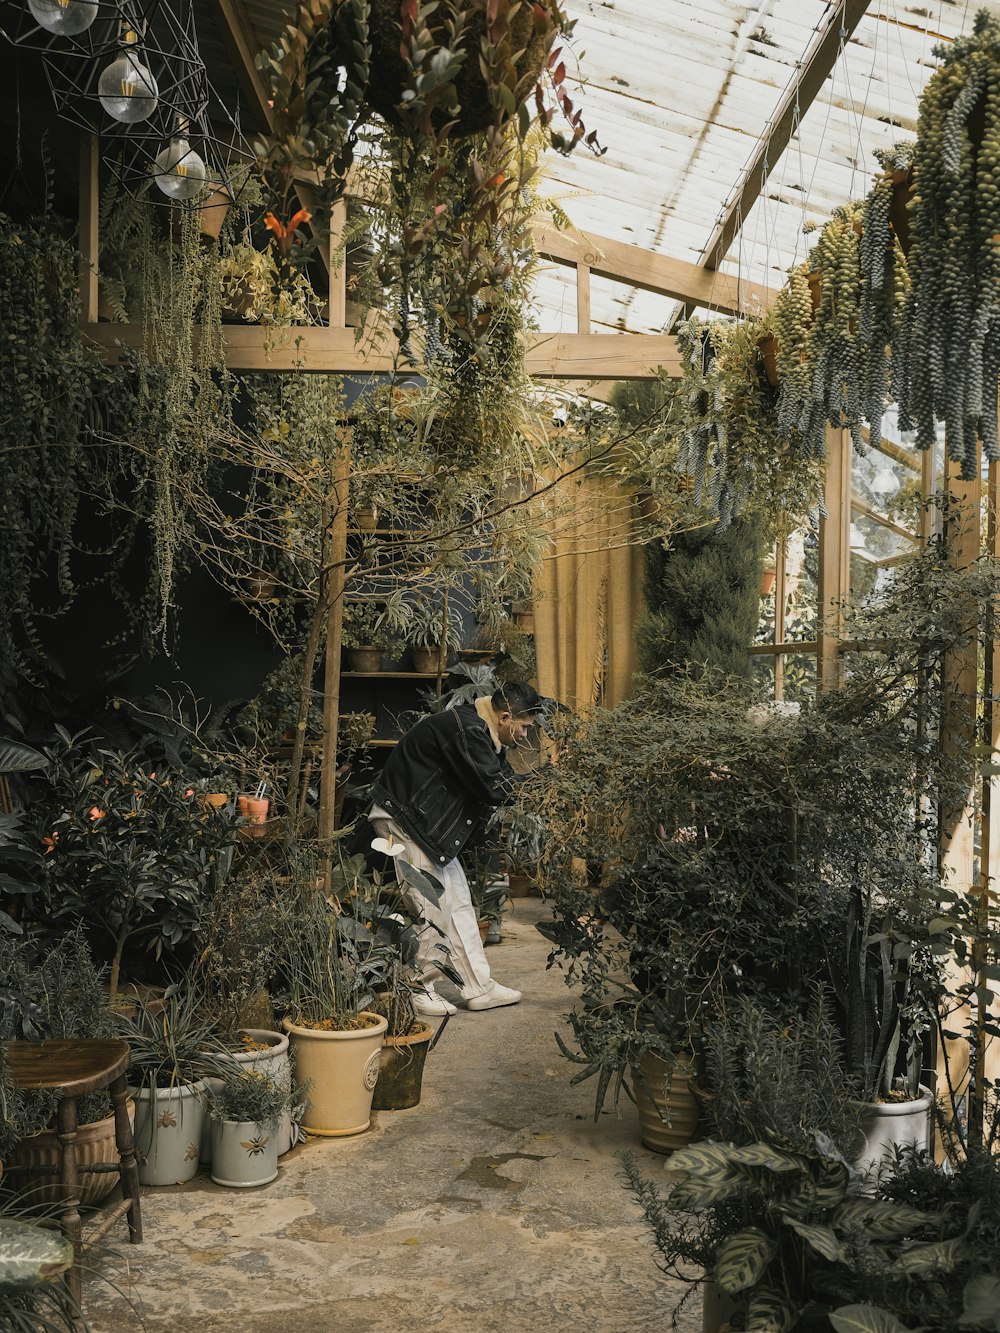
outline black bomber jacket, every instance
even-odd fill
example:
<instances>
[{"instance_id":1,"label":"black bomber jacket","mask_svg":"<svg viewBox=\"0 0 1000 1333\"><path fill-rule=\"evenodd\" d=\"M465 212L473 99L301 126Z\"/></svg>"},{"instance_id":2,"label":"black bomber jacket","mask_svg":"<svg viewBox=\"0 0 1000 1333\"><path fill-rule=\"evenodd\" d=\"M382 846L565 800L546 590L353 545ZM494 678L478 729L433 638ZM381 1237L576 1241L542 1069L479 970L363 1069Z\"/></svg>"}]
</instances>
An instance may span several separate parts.
<instances>
[{"instance_id":1,"label":"black bomber jacket","mask_svg":"<svg viewBox=\"0 0 1000 1333\"><path fill-rule=\"evenodd\" d=\"M506 759L502 747L499 752L486 722L474 705L463 705L425 717L405 734L390 754L372 793L375 804L382 806L431 859L441 865L460 855L465 847L480 837L492 808L509 802L518 779Z\"/></svg>"}]
</instances>

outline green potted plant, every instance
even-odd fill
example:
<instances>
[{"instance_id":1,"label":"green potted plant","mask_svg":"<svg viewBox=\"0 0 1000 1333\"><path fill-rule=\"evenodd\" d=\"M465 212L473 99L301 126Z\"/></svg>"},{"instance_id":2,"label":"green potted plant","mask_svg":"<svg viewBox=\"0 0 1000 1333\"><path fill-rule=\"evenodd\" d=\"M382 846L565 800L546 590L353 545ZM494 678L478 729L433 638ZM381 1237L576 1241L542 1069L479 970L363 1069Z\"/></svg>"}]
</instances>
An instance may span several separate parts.
<instances>
[{"instance_id":1,"label":"green potted plant","mask_svg":"<svg viewBox=\"0 0 1000 1333\"><path fill-rule=\"evenodd\" d=\"M345 600L342 621L342 642L351 671L373 673L379 670L383 654L389 648L389 639L385 622L385 606L375 600Z\"/></svg>"},{"instance_id":2,"label":"green potted plant","mask_svg":"<svg viewBox=\"0 0 1000 1333\"><path fill-rule=\"evenodd\" d=\"M239 1067L221 1040L215 1022L206 1010L201 996L190 984L169 986L162 1004L139 1003L135 1016L121 1021L120 1033L131 1046L130 1075L136 1107L135 1134L140 1183L149 1185L172 1184L191 1179L198 1170L205 1109L206 1076L221 1078L235 1074Z\"/></svg>"},{"instance_id":3,"label":"green potted plant","mask_svg":"<svg viewBox=\"0 0 1000 1333\"><path fill-rule=\"evenodd\" d=\"M93 1039L114 1036L114 1017L109 1007L105 970L94 964L82 924L57 942L0 933L0 987L19 1002L0 1004L0 1039ZM58 1204L61 1195L57 1184L38 1184L32 1177L38 1167L58 1167L60 1147L55 1125L56 1098L45 1092L18 1093L6 1109L5 1123L18 1142L10 1142L1 1155L12 1181L23 1168L30 1184L18 1189L36 1205ZM96 1207L116 1184L113 1174L89 1171L90 1164L111 1161L116 1155L114 1118L108 1093L82 1095L78 1101L77 1161L80 1174L82 1207ZM24 1007L29 1006L31 1026L26 1032Z\"/></svg>"},{"instance_id":4,"label":"green potted plant","mask_svg":"<svg viewBox=\"0 0 1000 1333\"><path fill-rule=\"evenodd\" d=\"M294 1094L290 1086L266 1071L252 1066L244 1066L224 1079L210 1097L212 1179L218 1184L241 1188L268 1184L276 1178L278 1171L278 1126L282 1117L290 1112Z\"/></svg>"},{"instance_id":5,"label":"green potted plant","mask_svg":"<svg viewBox=\"0 0 1000 1333\"><path fill-rule=\"evenodd\" d=\"M388 1020L373 1011L372 967L376 964L380 949L363 919L328 902L311 880L290 885L284 904L287 913L277 937L278 967L285 984L286 1016L281 1025L289 1035L297 1076L311 1086L301 1125L308 1133L333 1137L357 1134L369 1127L372 1095L378 1076L381 1047Z\"/></svg>"},{"instance_id":6,"label":"green potted plant","mask_svg":"<svg viewBox=\"0 0 1000 1333\"><path fill-rule=\"evenodd\" d=\"M414 671L424 674L439 674L444 671L449 653L461 646L461 619L452 606L446 607L434 601L422 599L411 604L411 615L403 635L412 652Z\"/></svg>"}]
</instances>

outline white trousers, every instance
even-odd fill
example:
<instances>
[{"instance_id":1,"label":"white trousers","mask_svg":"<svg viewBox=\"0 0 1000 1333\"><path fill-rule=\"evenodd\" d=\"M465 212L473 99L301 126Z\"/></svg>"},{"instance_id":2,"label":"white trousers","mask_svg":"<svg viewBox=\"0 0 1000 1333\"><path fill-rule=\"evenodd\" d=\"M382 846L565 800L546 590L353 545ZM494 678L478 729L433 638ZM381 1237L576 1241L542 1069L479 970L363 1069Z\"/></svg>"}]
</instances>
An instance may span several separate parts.
<instances>
[{"instance_id":1,"label":"white trousers","mask_svg":"<svg viewBox=\"0 0 1000 1333\"><path fill-rule=\"evenodd\" d=\"M485 993L493 984L466 875L457 857L444 865L433 862L391 818L373 814L370 821L379 836L404 845L406 849L403 859L416 868L431 875L443 885L443 891L438 902L428 899L405 880L397 867L397 880L412 909L423 918L425 925L417 927L418 947L416 970L422 982L432 982L442 975L436 964L443 946L447 946L451 964L461 977L463 998L470 999Z\"/></svg>"}]
</instances>

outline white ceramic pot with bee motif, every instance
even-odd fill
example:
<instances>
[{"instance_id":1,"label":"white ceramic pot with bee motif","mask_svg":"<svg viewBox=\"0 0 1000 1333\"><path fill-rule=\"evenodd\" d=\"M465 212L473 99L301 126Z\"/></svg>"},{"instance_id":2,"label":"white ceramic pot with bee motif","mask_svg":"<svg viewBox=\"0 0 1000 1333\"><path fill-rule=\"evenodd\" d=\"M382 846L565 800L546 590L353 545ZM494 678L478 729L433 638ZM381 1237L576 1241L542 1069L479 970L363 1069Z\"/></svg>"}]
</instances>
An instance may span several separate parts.
<instances>
[{"instance_id":1,"label":"white ceramic pot with bee motif","mask_svg":"<svg viewBox=\"0 0 1000 1333\"><path fill-rule=\"evenodd\" d=\"M265 1185L273 1181L278 1175L278 1142L277 1121L261 1124L226 1120L211 1122L212 1180L219 1185L241 1188Z\"/></svg>"},{"instance_id":2,"label":"white ceramic pot with bee motif","mask_svg":"<svg viewBox=\"0 0 1000 1333\"><path fill-rule=\"evenodd\" d=\"M135 1143L139 1165L139 1182L144 1185L167 1185L190 1180L198 1172L201 1139L205 1113L204 1097L205 1085L200 1081L192 1084L180 1084L164 1088L141 1088L130 1092L135 1101Z\"/></svg>"}]
</instances>

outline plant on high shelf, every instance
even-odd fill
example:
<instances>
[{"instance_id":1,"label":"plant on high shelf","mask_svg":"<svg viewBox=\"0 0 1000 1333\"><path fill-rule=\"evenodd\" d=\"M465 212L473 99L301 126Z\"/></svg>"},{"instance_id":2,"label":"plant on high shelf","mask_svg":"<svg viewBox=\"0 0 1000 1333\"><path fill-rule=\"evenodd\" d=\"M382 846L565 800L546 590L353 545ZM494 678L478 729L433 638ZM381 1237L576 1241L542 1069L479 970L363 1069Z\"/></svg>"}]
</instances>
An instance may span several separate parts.
<instances>
[{"instance_id":1,"label":"plant on high shelf","mask_svg":"<svg viewBox=\"0 0 1000 1333\"><path fill-rule=\"evenodd\" d=\"M1000 291L1000 254L994 238L1000 230L1000 89L995 73L1000 54L1000 21L985 8L978 11L970 34L934 49L938 64L921 95L913 167L914 197L909 209L911 246L908 260L911 286L903 311L895 353L899 363L897 382L901 429L914 429L919 448L934 446L937 420L944 421L947 451L967 481L978 475L977 452L979 439L989 460L1000 458L997 416L997 390L1000 365L1000 324L995 313Z\"/></svg>"},{"instance_id":2,"label":"plant on high shelf","mask_svg":"<svg viewBox=\"0 0 1000 1333\"><path fill-rule=\"evenodd\" d=\"M751 992L782 1006L801 1004L813 983L823 982L838 1001L837 1016L858 1095L867 1100L919 1082L923 1040L943 990L942 969L925 942L941 886L935 869L936 823L926 812L951 807L972 759L946 754L938 744L945 653L968 642L969 625L997 596L997 574L990 566L950 571L936 544L898 571L881 604L858 613L846 632L874 648L851 661L851 675L792 717L753 704L751 692L719 677L652 679L628 702L589 718L562 718L556 728L559 763L539 769L523 786L522 804L542 816L549 831L540 870L554 909L554 956L583 1000L570 1018L583 1077L598 1076L598 1108L613 1080L618 1088L647 1051L670 1062L680 1052L697 1051L703 1026L737 994Z\"/></svg>"},{"instance_id":3,"label":"plant on high shelf","mask_svg":"<svg viewBox=\"0 0 1000 1333\"><path fill-rule=\"evenodd\" d=\"M354 670L369 671L378 669L382 655L399 653L404 634L412 619L412 609L399 590L383 600L363 598L345 600L342 619L342 642Z\"/></svg>"},{"instance_id":4,"label":"plant on high shelf","mask_svg":"<svg viewBox=\"0 0 1000 1333\"><path fill-rule=\"evenodd\" d=\"M415 671L440 673L444 669L449 653L461 645L461 618L452 604L422 598L410 604L410 618L404 632L405 642L411 647Z\"/></svg>"},{"instance_id":5,"label":"plant on high shelf","mask_svg":"<svg viewBox=\"0 0 1000 1333\"><path fill-rule=\"evenodd\" d=\"M223 315L266 326L282 327L312 323L316 296L305 274L298 269L281 277L271 248L261 250L244 240L223 251L218 267Z\"/></svg>"}]
</instances>

